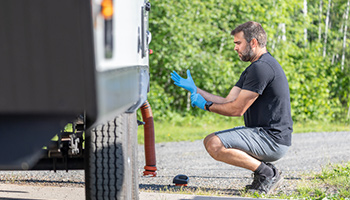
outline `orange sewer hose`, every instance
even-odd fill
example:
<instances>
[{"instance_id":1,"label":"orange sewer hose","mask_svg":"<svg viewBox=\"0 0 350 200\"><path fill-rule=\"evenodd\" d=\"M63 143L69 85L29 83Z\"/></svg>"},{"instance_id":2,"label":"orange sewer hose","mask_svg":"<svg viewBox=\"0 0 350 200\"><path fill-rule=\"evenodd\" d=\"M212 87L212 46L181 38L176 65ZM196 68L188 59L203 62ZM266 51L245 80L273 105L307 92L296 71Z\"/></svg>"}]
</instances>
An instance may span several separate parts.
<instances>
[{"instance_id":1,"label":"orange sewer hose","mask_svg":"<svg viewBox=\"0 0 350 200\"><path fill-rule=\"evenodd\" d=\"M144 168L145 170L143 173L144 176L151 176L155 177L157 173L156 170L157 170L156 165L155 141L154 126L153 116L152 112L151 107L148 101L146 100L144 104L142 105L140 109L141 109L142 117L145 124L144 125L144 140L145 156L146 164Z\"/></svg>"}]
</instances>

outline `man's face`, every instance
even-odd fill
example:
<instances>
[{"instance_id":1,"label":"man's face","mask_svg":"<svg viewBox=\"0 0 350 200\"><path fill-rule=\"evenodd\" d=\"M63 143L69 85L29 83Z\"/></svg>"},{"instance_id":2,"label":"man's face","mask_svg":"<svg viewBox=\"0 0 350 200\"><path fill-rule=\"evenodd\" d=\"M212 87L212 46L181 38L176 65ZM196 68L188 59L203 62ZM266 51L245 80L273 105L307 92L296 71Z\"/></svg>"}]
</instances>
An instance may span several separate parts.
<instances>
[{"instance_id":1,"label":"man's face","mask_svg":"<svg viewBox=\"0 0 350 200\"><path fill-rule=\"evenodd\" d=\"M245 62L251 61L255 56L255 55L249 43L245 40L243 32L239 32L234 35L234 40L235 46L234 50L237 51L238 55L239 55L240 59L241 60Z\"/></svg>"}]
</instances>

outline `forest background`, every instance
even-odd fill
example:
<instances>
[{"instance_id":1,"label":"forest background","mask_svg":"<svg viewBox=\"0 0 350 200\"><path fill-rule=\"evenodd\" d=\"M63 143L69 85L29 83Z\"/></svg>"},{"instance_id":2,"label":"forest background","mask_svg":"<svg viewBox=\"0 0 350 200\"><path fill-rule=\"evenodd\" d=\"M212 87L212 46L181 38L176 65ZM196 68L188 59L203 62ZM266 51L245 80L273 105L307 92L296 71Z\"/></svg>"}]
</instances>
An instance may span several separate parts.
<instances>
[{"instance_id":1,"label":"forest background","mask_svg":"<svg viewBox=\"0 0 350 200\"><path fill-rule=\"evenodd\" d=\"M250 64L240 61L238 56L234 49L233 37L229 34L237 25L251 20L261 23L268 35L267 50L279 61L285 72L289 82L293 122L305 124L314 122L329 123L338 123L349 125L350 119L350 39L349 14L350 0L254 0L178 0L174 1L152 0L149 28L152 34L152 40L150 47L154 52L150 57L150 65L151 81L148 99L151 104L154 118L157 123L166 123L181 126L208 123L214 124L220 121L233 121L243 123L242 119L231 119L190 107L190 94L185 90L174 85L169 74L174 70L186 78L186 70L190 69L194 81L197 86L214 94L222 96L226 96L237 81L242 71Z\"/></svg>"}]
</instances>

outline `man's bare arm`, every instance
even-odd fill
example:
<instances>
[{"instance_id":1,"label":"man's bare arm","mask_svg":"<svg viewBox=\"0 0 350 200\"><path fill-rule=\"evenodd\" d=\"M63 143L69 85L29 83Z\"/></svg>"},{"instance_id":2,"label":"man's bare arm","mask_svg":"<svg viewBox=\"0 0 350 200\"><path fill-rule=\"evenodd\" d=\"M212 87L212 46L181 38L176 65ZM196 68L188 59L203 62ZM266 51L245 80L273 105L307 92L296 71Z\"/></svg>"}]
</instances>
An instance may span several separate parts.
<instances>
[{"instance_id":1,"label":"man's bare arm","mask_svg":"<svg viewBox=\"0 0 350 200\"><path fill-rule=\"evenodd\" d=\"M201 94L205 100L206 99L207 101L211 101L215 103L221 104L233 101L237 98L241 90L239 87L235 86L231 89L231 90L229 94L228 94L226 98L220 96L214 95L199 88L197 88L197 93Z\"/></svg>"},{"instance_id":2,"label":"man's bare arm","mask_svg":"<svg viewBox=\"0 0 350 200\"><path fill-rule=\"evenodd\" d=\"M210 111L213 112L223 115L228 116L242 116L246 111L254 102L259 96L259 94L248 90L241 90L239 93L238 97L234 100L229 102L223 103L215 103L210 107Z\"/></svg>"}]
</instances>

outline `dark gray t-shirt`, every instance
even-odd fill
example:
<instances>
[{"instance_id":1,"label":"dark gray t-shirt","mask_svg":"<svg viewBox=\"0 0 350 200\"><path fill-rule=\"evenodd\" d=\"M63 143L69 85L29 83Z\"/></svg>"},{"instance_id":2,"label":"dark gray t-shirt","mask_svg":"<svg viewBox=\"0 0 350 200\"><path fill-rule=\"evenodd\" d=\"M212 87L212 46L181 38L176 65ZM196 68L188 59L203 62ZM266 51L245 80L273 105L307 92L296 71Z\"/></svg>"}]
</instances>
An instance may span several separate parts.
<instances>
[{"instance_id":1,"label":"dark gray t-shirt","mask_svg":"<svg viewBox=\"0 0 350 200\"><path fill-rule=\"evenodd\" d=\"M244 114L245 126L248 127L263 127L277 143L289 146L291 145L291 134L293 130L293 122L291 116L290 96L288 82L284 72L279 63L272 57L270 53L265 53L260 58L245 69L236 85L239 88L255 92L259 94L259 96L256 100L248 109Z\"/></svg>"}]
</instances>

